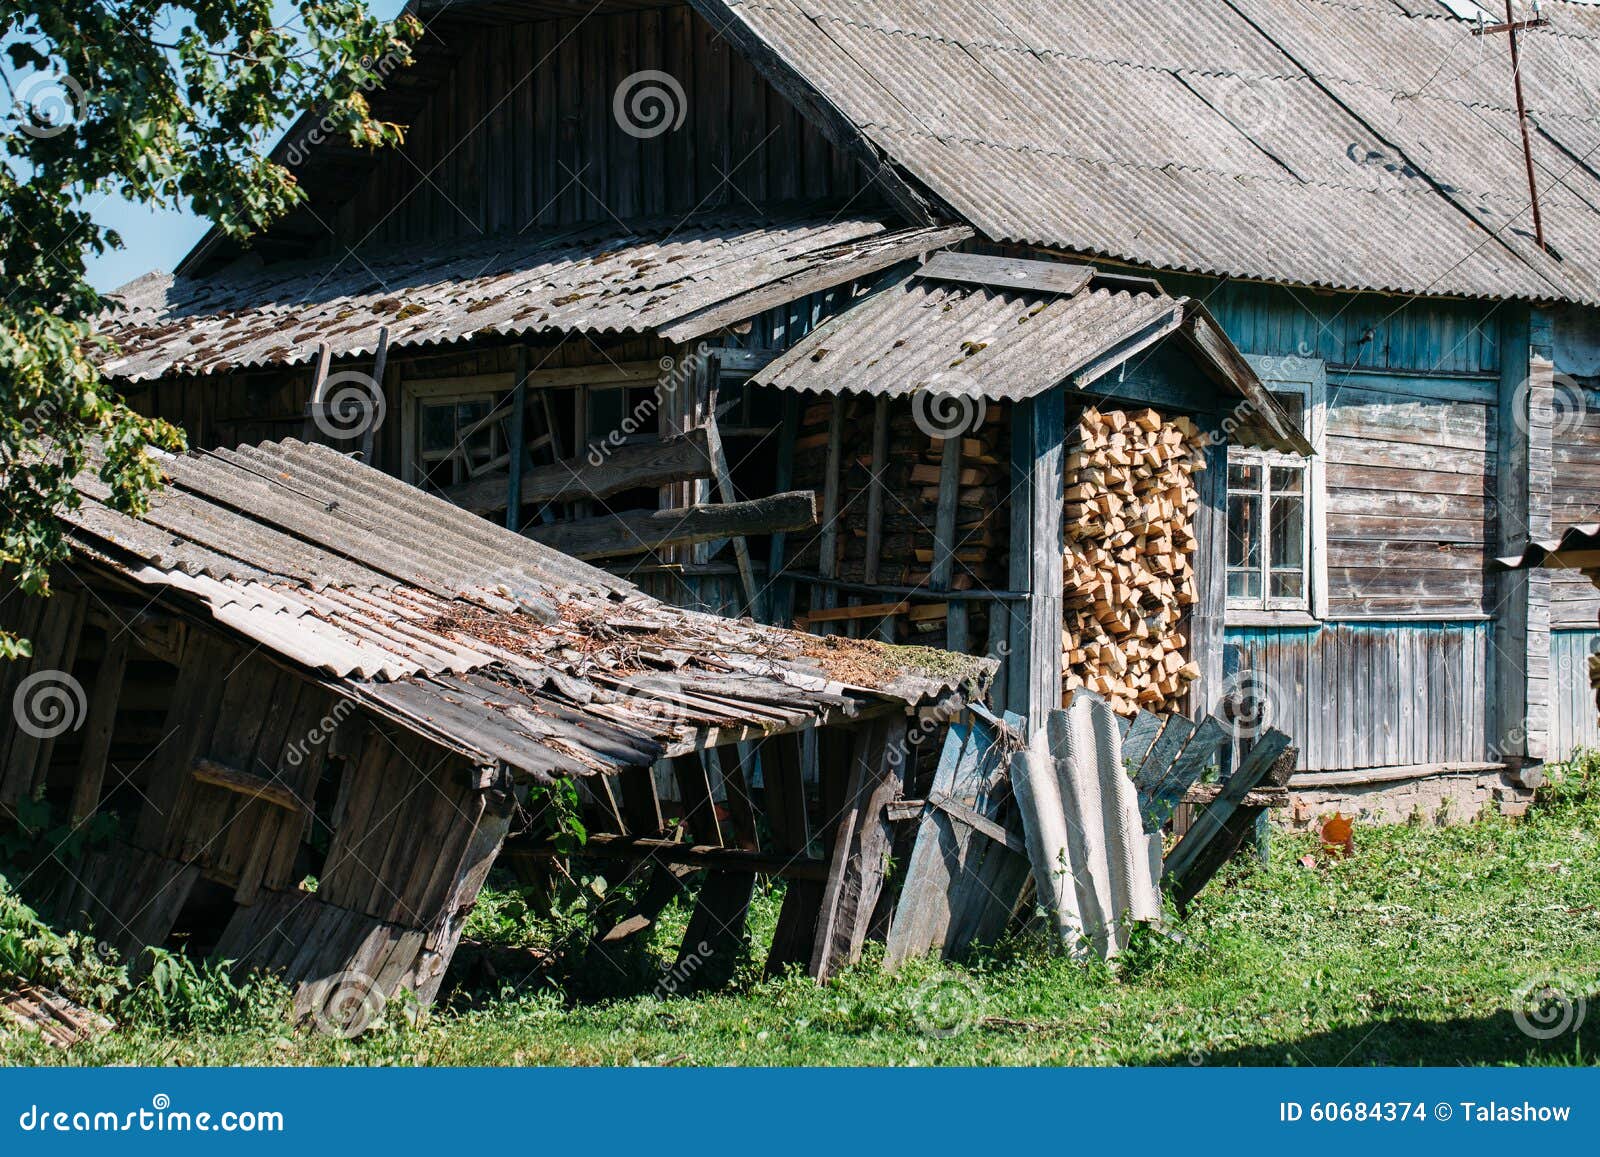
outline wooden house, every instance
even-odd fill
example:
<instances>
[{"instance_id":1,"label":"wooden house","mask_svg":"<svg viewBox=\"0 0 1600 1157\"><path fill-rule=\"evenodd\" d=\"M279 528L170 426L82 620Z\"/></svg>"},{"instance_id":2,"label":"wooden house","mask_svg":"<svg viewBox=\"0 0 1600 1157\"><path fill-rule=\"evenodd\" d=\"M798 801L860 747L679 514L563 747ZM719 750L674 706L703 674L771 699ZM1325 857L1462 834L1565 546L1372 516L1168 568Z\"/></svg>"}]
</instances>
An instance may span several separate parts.
<instances>
[{"instance_id":1,"label":"wooden house","mask_svg":"<svg viewBox=\"0 0 1600 1157\"><path fill-rule=\"evenodd\" d=\"M320 446L288 441L165 458L168 483L143 521L112 511L91 470L78 478L82 507L64 515L72 558L53 579L52 599L0 599L0 622L34 640L34 657L0 670L0 689L16 714L0 745L0 807L40 797L79 827L96 812L118 817L114 833L28 877L61 920L85 925L142 967L142 948L167 945L281 973L296 989L296 1010L333 1032L359 1032L401 988L428 1004L437 993L479 889L497 859L549 856L554 797L537 789L563 779L579 785L591 854L628 863L617 879L646 883L634 907L616 912L613 940L644 927L683 891L695 901L680 960L727 975L743 952L745 915L757 873L791 880L767 967L797 964L820 976L858 956L883 883L890 830L880 805L904 780L907 730L923 712L947 718L982 691L991 663L952 663L870 642L832 640L667 606L624 582ZM813 796L802 781L801 735L827 755ZM676 782L678 806L664 816L652 769L659 764Z\"/></svg>"},{"instance_id":2,"label":"wooden house","mask_svg":"<svg viewBox=\"0 0 1600 1157\"><path fill-rule=\"evenodd\" d=\"M175 267L127 288L129 311L107 324L124 351L106 367L141 408L180 421L203 448L328 427L341 386L376 376L341 447L473 510L600 561L671 602L1002 656L1001 702L1034 719L1076 681L1105 687L1131 710L1233 710L1244 733L1270 717L1299 744L1302 800L1393 815L1444 800L1526 802L1524 769L1597 738L1580 662L1597 640L1595 591L1533 572L1494 573L1487 560L1592 514L1600 495L1600 179L1590 78L1600 74L1600 9L1552 0L1523 38L1525 118L1520 121L1503 36L1432 0L1216 0L1194 5L946 2L886 7L847 0L419 3L429 33L416 61L371 95L375 113L410 126L403 149L371 155L329 140L309 117L279 147L310 201L246 250L214 233ZM778 497L797 487L821 496L819 525L796 528ZM929 423L933 398L984 419L960 430Z\"/></svg>"}]
</instances>

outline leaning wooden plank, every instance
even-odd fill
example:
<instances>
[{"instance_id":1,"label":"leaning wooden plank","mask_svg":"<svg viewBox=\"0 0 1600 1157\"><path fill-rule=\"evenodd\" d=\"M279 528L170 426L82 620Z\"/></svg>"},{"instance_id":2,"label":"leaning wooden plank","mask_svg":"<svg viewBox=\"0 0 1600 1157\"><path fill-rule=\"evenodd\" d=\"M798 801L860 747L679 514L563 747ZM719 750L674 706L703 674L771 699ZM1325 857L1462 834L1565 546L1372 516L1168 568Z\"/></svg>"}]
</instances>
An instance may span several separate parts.
<instances>
[{"instance_id":1,"label":"leaning wooden plank","mask_svg":"<svg viewBox=\"0 0 1600 1157\"><path fill-rule=\"evenodd\" d=\"M736 536L800 530L818 524L816 497L812 491L796 491L730 504L707 504L655 511L636 511L534 527L527 536L581 560L649 552L671 545L683 545Z\"/></svg>"},{"instance_id":2,"label":"leaning wooden plank","mask_svg":"<svg viewBox=\"0 0 1600 1157\"><path fill-rule=\"evenodd\" d=\"M806 857L811 834L806 813L800 735L792 733L766 739L759 746L763 793L763 805L773 837L773 852L798 859ZM822 881L797 880L789 881L765 966L766 975L778 975L793 964L808 965L824 888Z\"/></svg>"},{"instance_id":3,"label":"leaning wooden plank","mask_svg":"<svg viewBox=\"0 0 1600 1157\"><path fill-rule=\"evenodd\" d=\"M816 980L825 981L837 968L858 961L883 882L894 831L884 812L885 805L897 792L900 781L895 769L905 761L893 759L893 752L905 737L904 720L878 719L857 728L850 753L843 803L832 843L832 863L824 894L809 969Z\"/></svg>"},{"instance_id":4,"label":"leaning wooden plank","mask_svg":"<svg viewBox=\"0 0 1600 1157\"><path fill-rule=\"evenodd\" d=\"M909 609L909 604L903 601L895 603L860 604L856 605L830 608L819 608L794 616L795 626L803 626L814 623L886 617L904 613Z\"/></svg>"},{"instance_id":5,"label":"leaning wooden plank","mask_svg":"<svg viewBox=\"0 0 1600 1157\"><path fill-rule=\"evenodd\" d=\"M132 637L131 633L110 628L106 631L110 638L93 686L70 810L71 821L76 824L95 812L100 802L111 742Z\"/></svg>"},{"instance_id":6,"label":"leaning wooden plank","mask_svg":"<svg viewBox=\"0 0 1600 1157\"><path fill-rule=\"evenodd\" d=\"M280 784L276 784L262 776L232 768L208 758L201 758L192 766L191 775L196 782L220 788L249 798L261 800L287 810L298 811L301 807L292 790Z\"/></svg>"},{"instance_id":7,"label":"leaning wooden plank","mask_svg":"<svg viewBox=\"0 0 1600 1157\"><path fill-rule=\"evenodd\" d=\"M1160 808L1151 806L1151 788L1163 782L1173 763L1195 732L1195 725L1183 716L1174 715L1169 717L1159 736L1144 759L1134 770L1135 785L1139 792L1140 812L1147 832L1155 832L1167 817L1159 814Z\"/></svg>"},{"instance_id":8,"label":"leaning wooden plank","mask_svg":"<svg viewBox=\"0 0 1600 1157\"><path fill-rule=\"evenodd\" d=\"M1221 834L1228 818L1238 809L1240 800L1272 771L1279 758L1291 745L1290 737L1275 729L1270 729L1260 735L1240 766L1226 782L1220 795L1202 810L1184 836L1165 858L1162 882L1176 893L1187 890L1191 895L1199 887L1190 878L1200 863L1207 844Z\"/></svg>"},{"instance_id":9,"label":"leaning wooden plank","mask_svg":"<svg viewBox=\"0 0 1600 1157\"><path fill-rule=\"evenodd\" d=\"M1125 764L1134 769L1140 767L1165 726L1166 718L1141 709L1122 737L1122 754Z\"/></svg>"},{"instance_id":10,"label":"leaning wooden plank","mask_svg":"<svg viewBox=\"0 0 1600 1157\"><path fill-rule=\"evenodd\" d=\"M713 467L704 428L654 442L609 447L601 444L576 457L524 470L520 487L522 503L557 503L607 497L630 489L651 487L710 477ZM505 472L497 472L445 488L442 496L464 509L481 514L506 508L509 489Z\"/></svg>"},{"instance_id":11,"label":"leaning wooden plank","mask_svg":"<svg viewBox=\"0 0 1600 1157\"><path fill-rule=\"evenodd\" d=\"M1066 263L1001 257L945 251L933 254L915 273L921 279L948 281L1020 291L1058 294L1070 297L1083 289L1094 275L1092 267Z\"/></svg>"},{"instance_id":12,"label":"leaning wooden plank","mask_svg":"<svg viewBox=\"0 0 1600 1157\"><path fill-rule=\"evenodd\" d=\"M716 988L731 979L744 953L746 920L755 882L754 874L746 872L711 871L702 884L674 965L674 972L694 988Z\"/></svg>"},{"instance_id":13,"label":"leaning wooden plank","mask_svg":"<svg viewBox=\"0 0 1600 1157\"><path fill-rule=\"evenodd\" d=\"M1189 905L1203 887L1257 832L1258 825L1267 814L1267 807L1253 804L1250 799L1260 791L1284 790L1298 758L1298 751L1291 744L1280 753L1265 775L1258 780L1256 789L1243 795L1216 835L1207 842L1190 864L1182 878L1174 882L1171 891L1180 914L1186 913Z\"/></svg>"},{"instance_id":14,"label":"leaning wooden plank","mask_svg":"<svg viewBox=\"0 0 1600 1157\"><path fill-rule=\"evenodd\" d=\"M1182 750L1165 771L1147 778L1142 773L1138 782L1141 798L1141 811L1144 816L1147 831L1153 831L1167 822L1194 784L1214 761L1229 736L1229 730L1214 716L1208 716L1189 737Z\"/></svg>"}]
</instances>

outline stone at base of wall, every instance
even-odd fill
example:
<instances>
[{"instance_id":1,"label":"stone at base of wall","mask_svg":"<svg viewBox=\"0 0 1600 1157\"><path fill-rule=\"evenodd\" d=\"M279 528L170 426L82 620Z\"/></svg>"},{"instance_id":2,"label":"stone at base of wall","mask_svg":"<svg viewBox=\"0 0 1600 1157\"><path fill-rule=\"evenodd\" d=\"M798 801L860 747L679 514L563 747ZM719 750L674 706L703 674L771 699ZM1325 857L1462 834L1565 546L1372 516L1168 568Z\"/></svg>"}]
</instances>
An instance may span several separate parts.
<instances>
[{"instance_id":1,"label":"stone at base of wall","mask_svg":"<svg viewBox=\"0 0 1600 1157\"><path fill-rule=\"evenodd\" d=\"M1361 771L1298 774L1290 780L1290 804L1285 817L1292 828L1303 829L1336 812L1366 823L1391 824L1409 822L1415 816L1427 822L1443 825L1472 822L1489 809L1513 816L1524 814L1533 800L1535 791L1522 785L1517 774L1502 765L1470 764L1376 769Z\"/></svg>"}]
</instances>

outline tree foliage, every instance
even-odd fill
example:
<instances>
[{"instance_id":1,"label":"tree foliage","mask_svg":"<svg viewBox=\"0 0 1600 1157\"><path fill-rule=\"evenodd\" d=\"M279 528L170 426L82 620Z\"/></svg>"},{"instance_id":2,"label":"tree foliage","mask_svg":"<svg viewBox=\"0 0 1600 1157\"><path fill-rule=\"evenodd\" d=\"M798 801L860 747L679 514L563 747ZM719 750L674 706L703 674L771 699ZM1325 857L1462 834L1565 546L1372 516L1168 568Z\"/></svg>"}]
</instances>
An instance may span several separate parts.
<instances>
[{"instance_id":1,"label":"tree foliage","mask_svg":"<svg viewBox=\"0 0 1600 1157\"><path fill-rule=\"evenodd\" d=\"M280 22L270 0L22 0L0 0L0 275L0 570L30 594L48 594L48 568L65 555L56 513L78 504L71 480L82 469L96 470L118 508L140 514L162 475L150 448L181 449L180 431L133 413L95 369L109 348L91 332L93 319L108 306L85 279L85 259L123 244L115 232L94 222L93 205L110 195L161 208L188 208L242 238L293 208L304 196L289 171L266 156L271 139L298 114L314 113L321 135L375 148L399 141L402 127L374 119L364 95L393 69L406 63L421 26L408 16L392 22L373 17L362 0L293 0L294 18ZM0 632L0 657L27 653L27 643Z\"/></svg>"}]
</instances>

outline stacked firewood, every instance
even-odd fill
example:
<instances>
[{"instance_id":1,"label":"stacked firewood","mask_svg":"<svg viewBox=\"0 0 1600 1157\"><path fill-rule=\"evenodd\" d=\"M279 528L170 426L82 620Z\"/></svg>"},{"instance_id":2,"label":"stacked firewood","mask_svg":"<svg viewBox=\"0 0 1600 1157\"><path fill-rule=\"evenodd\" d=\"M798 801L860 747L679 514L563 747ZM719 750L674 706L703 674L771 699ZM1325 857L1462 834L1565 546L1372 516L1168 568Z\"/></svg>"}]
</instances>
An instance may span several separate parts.
<instances>
[{"instance_id":1,"label":"stacked firewood","mask_svg":"<svg viewBox=\"0 0 1600 1157\"><path fill-rule=\"evenodd\" d=\"M1192 556L1197 545L1191 527L1198 500L1193 474L1204 466L1202 435L1187 417L1165 418L1154 410L1130 412L1087 409L1068 433L1065 463L1065 516L1067 547L1064 578L1063 695L1085 686L1105 696L1117 712L1180 710L1188 683L1200 673L1188 654L1183 620L1196 599Z\"/></svg>"},{"instance_id":2,"label":"stacked firewood","mask_svg":"<svg viewBox=\"0 0 1600 1157\"><path fill-rule=\"evenodd\" d=\"M885 490L881 544L876 556L876 585L928 588L932 575L944 439L932 437L917 423L910 401L898 398L890 404L888 420L888 460L881 476ZM961 462L958 476L955 561L950 584L951 590L1005 589L1007 579L1006 450L1004 417L991 408L986 419L961 437ZM845 582L862 583L869 578L867 528L875 401L872 397L846 396L843 405L839 532L837 536L836 575ZM794 487L814 489L820 498L825 491L829 420L833 403L831 398L805 407L795 447ZM944 601L915 598L897 619L899 640L938 647L944 644L948 607ZM789 566L802 571L820 570L821 529L790 537L796 553ZM981 604L973 604L973 619L969 625L969 648L976 650L984 643Z\"/></svg>"}]
</instances>

